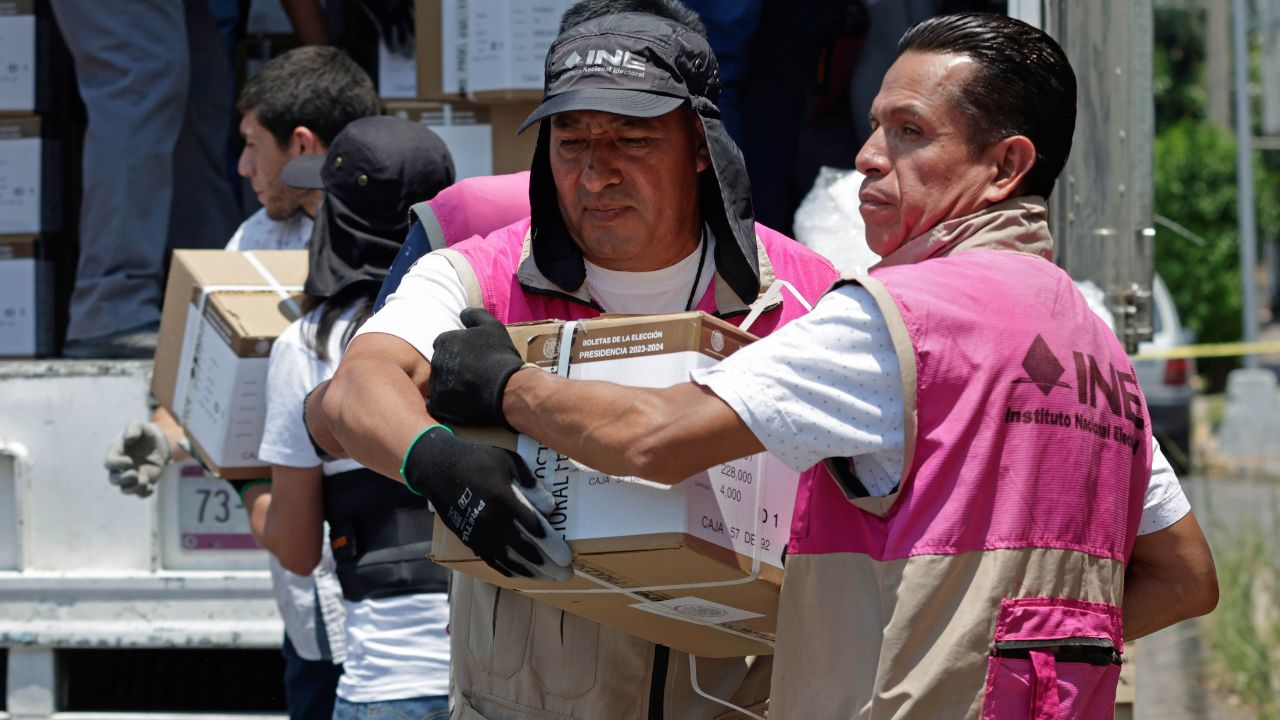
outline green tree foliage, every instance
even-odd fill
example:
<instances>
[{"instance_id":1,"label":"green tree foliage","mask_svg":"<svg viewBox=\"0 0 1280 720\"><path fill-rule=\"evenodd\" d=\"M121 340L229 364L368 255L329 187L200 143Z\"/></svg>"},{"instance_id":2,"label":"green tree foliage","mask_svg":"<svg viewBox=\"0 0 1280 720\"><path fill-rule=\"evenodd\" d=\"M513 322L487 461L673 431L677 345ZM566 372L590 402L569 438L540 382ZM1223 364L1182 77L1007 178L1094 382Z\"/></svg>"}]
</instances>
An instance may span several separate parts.
<instances>
[{"instance_id":1,"label":"green tree foliage","mask_svg":"<svg viewBox=\"0 0 1280 720\"><path fill-rule=\"evenodd\" d=\"M1205 52L1205 18L1199 8L1191 7L1156 7L1154 14L1154 70L1153 91L1155 102L1157 128L1164 128L1184 119L1200 119L1205 116L1206 94L1202 78Z\"/></svg>"},{"instance_id":2,"label":"green tree foliage","mask_svg":"<svg viewBox=\"0 0 1280 720\"><path fill-rule=\"evenodd\" d=\"M1231 132L1207 121L1183 120L1160 132L1155 141L1155 196L1157 213L1182 225L1205 240L1203 247L1160 226L1156 236L1156 267L1170 289L1184 325L1197 333L1201 342L1235 341L1241 337L1241 290L1237 233L1237 192L1235 161L1236 143ZM1274 201L1280 191L1277 174L1266 171L1257 152L1254 157L1259 238L1274 238L1280 231L1280 204ZM1216 375L1225 370L1206 362L1204 369Z\"/></svg>"},{"instance_id":3,"label":"green tree foliage","mask_svg":"<svg viewBox=\"0 0 1280 720\"><path fill-rule=\"evenodd\" d=\"M1237 217L1236 146L1233 130L1206 121L1205 62L1205 16L1200 6L1178 3L1155 7L1154 97L1156 122L1155 157L1155 212L1181 224L1206 241L1202 247L1158 225L1156 240L1156 268L1168 284L1184 325L1196 332L1201 342L1234 341L1241 337L1241 293ZM1255 151L1253 161L1259 242L1273 242L1280 234L1280 153L1271 152L1272 158ZM1238 364L1238 359L1210 359L1199 363L1212 388L1220 388L1226 372ZM1255 39L1250 53L1256 92L1260 50Z\"/></svg>"}]
</instances>

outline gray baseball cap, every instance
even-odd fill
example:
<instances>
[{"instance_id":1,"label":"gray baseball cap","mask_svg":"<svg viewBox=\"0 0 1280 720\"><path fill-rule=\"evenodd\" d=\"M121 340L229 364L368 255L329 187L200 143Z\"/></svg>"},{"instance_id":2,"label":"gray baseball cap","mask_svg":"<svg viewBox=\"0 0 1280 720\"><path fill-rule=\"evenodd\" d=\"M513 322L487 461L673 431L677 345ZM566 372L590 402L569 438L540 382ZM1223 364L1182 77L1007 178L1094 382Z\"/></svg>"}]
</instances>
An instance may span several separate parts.
<instances>
[{"instance_id":1,"label":"gray baseball cap","mask_svg":"<svg viewBox=\"0 0 1280 720\"><path fill-rule=\"evenodd\" d=\"M759 293L759 272L750 184L742 154L725 129L715 103L722 89L718 63L706 38L684 24L648 13L619 13L587 20L565 30L551 45L545 64L544 100L522 125L520 131L539 123L539 137L531 168L530 193L535 260L543 274L562 287L577 289L585 278L585 265L560 216L549 160L549 118L557 113L590 110L635 117L657 117L688 104L704 127L711 165L699 178L703 221L716 238L716 270L746 305L754 301Z\"/></svg>"}]
</instances>

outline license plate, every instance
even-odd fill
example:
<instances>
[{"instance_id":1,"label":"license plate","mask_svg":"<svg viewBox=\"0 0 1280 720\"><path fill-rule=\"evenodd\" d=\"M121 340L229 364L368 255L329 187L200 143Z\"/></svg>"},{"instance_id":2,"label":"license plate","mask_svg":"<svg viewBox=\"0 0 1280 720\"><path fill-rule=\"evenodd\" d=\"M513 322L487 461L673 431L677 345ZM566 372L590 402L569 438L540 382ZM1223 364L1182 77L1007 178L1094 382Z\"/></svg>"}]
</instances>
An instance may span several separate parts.
<instances>
[{"instance_id":1,"label":"license plate","mask_svg":"<svg viewBox=\"0 0 1280 720\"><path fill-rule=\"evenodd\" d=\"M223 480L208 475L198 466L183 467L179 480L179 528L182 546L185 550L250 550L260 548L249 531L248 517L237 494L230 484Z\"/></svg>"}]
</instances>

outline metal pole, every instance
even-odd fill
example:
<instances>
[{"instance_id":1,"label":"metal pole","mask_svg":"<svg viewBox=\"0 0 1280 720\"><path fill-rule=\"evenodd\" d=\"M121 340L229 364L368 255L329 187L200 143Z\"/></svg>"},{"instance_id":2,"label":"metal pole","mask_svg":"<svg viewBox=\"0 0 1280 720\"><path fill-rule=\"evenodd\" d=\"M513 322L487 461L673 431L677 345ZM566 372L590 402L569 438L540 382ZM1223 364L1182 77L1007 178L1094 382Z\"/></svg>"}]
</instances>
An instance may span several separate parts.
<instances>
[{"instance_id":1,"label":"metal pole","mask_svg":"<svg viewBox=\"0 0 1280 720\"><path fill-rule=\"evenodd\" d=\"M1231 126L1231 85L1229 64L1231 36L1229 16L1232 8L1221 0L1200 0L1204 5L1207 19L1206 30L1205 72L1207 95L1207 112L1209 120L1219 124L1225 129Z\"/></svg>"},{"instance_id":2,"label":"metal pole","mask_svg":"<svg viewBox=\"0 0 1280 720\"><path fill-rule=\"evenodd\" d=\"M1256 222L1254 206L1254 179L1251 161L1252 149L1251 116L1249 110L1248 79L1248 21L1246 0L1233 0L1235 115L1237 150L1238 223L1239 230L1243 341L1249 343L1257 341L1258 320L1256 278ZM1259 366L1257 354L1249 354L1244 357L1245 368L1255 369Z\"/></svg>"}]
</instances>

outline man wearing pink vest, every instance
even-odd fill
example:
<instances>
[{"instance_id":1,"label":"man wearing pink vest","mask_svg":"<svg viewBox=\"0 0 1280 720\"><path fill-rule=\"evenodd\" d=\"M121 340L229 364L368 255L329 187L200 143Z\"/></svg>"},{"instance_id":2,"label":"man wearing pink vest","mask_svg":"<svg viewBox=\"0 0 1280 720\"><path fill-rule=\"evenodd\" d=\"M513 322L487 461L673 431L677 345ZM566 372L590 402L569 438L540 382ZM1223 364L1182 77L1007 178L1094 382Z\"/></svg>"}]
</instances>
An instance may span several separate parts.
<instances>
[{"instance_id":1,"label":"man wearing pink vest","mask_svg":"<svg viewBox=\"0 0 1280 720\"><path fill-rule=\"evenodd\" d=\"M438 338L428 408L437 417L474 423L506 423L599 470L674 483L713 464L766 449L798 469L823 459L831 475L802 477L791 533L773 674L773 718L1067 719L1111 718L1124 641L1212 609L1218 594L1209 547L1151 433L1145 403L1125 352L1052 258L1045 202L1069 152L1075 117L1076 79L1060 47L1049 36L1016 20L994 15L957 15L930 19L908 31L871 110L873 133L857 157L868 243L884 260L866 277L844 277L807 316L674 388L645 391L524 370L500 330L484 320ZM609 409L588 419L574 411L584 405Z\"/></svg>"},{"instance_id":2,"label":"man wearing pink vest","mask_svg":"<svg viewBox=\"0 0 1280 720\"><path fill-rule=\"evenodd\" d=\"M497 231L450 245L420 259L352 342L331 384L315 390L308 404L308 425L319 446L346 453L428 497L461 540L499 572L555 580L572 576L570 549L544 519L552 498L514 453L458 439L428 415L423 401L437 335L459 328L463 308L482 308L504 323L546 319L582 319L605 312L654 313L700 309L736 323L763 304L751 331L765 335L807 312L796 297L765 298L773 282L785 280L807 301L815 301L838 276L829 262L790 239L754 223L745 164L718 117L719 74L698 17L673 0L585 0L568 11L546 61L546 100L526 122L540 133L528 183L531 215ZM694 690L688 656L533 602L526 597L455 573L451 594L453 717L496 720L532 718L707 719L738 716ZM770 658L699 659L696 679L703 692L761 713L769 696ZM444 230L439 202L431 208Z\"/></svg>"}]
</instances>

